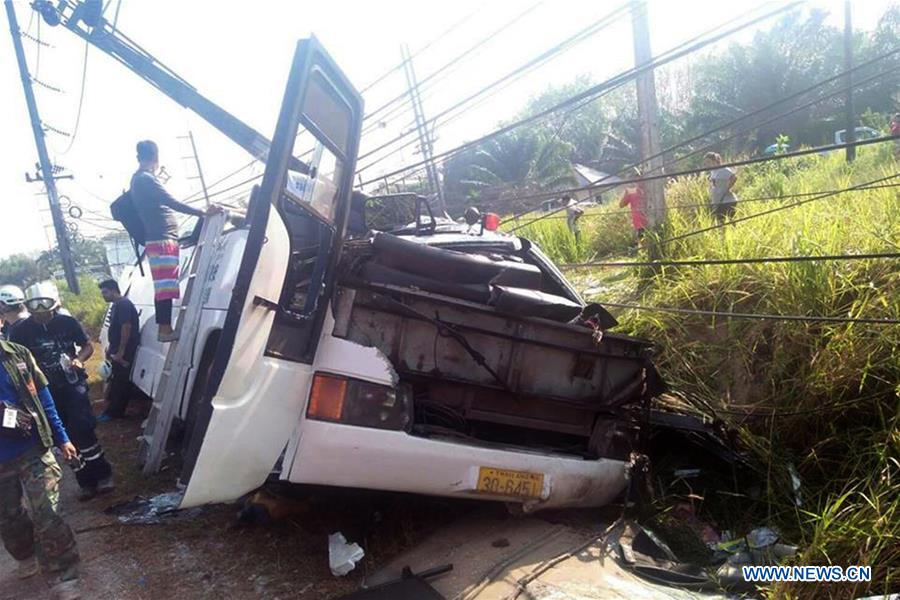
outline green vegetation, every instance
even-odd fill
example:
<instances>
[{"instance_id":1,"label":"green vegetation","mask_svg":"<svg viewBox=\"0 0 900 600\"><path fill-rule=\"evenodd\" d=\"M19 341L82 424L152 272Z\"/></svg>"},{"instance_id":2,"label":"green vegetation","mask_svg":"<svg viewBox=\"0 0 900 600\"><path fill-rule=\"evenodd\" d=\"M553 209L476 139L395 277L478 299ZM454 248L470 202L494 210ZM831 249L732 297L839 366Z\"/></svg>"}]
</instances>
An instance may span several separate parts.
<instances>
[{"instance_id":1,"label":"green vegetation","mask_svg":"<svg viewBox=\"0 0 900 600\"><path fill-rule=\"evenodd\" d=\"M721 411L718 416L740 429L747 444L771 469L771 479L757 511L743 516L747 525L774 524L803 550L796 564L872 565L875 593L896 591L900 578L900 325L757 321L639 311L619 311L622 331L650 339L659 345L658 364L677 397ZM591 288L592 300L720 311L863 317L900 319L900 270L896 259L661 268L657 274L649 269L573 270L573 280ZM884 188L842 194L663 245L664 259L683 259L867 253L900 250L900 188ZM756 165L739 171L738 195L745 199L843 188L899 172L889 144L861 149L857 161L849 167L841 153ZM595 218L578 245L561 221L544 220L527 230L560 263L627 251L631 243L621 232L631 230L623 215ZM673 181L667 189L669 222L663 238L681 235L714 223L704 209L691 206L705 202L707 185L701 176ZM868 589L829 585L828 590L811 585L784 586L772 591L774 597L860 597ZM804 504L797 509L784 473L788 463L796 465L803 482ZM744 217L797 199L741 203L736 217Z\"/></svg>"},{"instance_id":2,"label":"green vegetation","mask_svg":"<svg viewBox=\"0 0 900 600\"><path fill-rule=\"evenodd\" d=\"M79 279L81 293L77 295L70 292L64 281L57 281L60 291L62 304L82 325L90 337L95 337L99 334L108 305L102 296L98 287L99 281L82 275Z\"/></svg>"},{"instance_id":3,"label":"green vegetation","mask_svg":"<svg viewBox=\"0 0 900 600\"><path fill-rule=\"evenodd\" d=\"M844 71L842 31L828 24L826 13L816 9L792 12L743 43L733 43L660 68L655 72L660 108L660 135L662 148L677 147L665 160L681 157L707 145L727 157L760 154L768 145L789 141L793 147L831 144L836 130L844 129L843 78L767 109L776 100L792 96ZM554 191L566 187L572 163L584 164L611 174L639 160L639 132L634 83L630 81L572 109L562 110L450 157L444 166L444 191L451 213L458 215L471 203L504 214L522 212L517 196L536 191ZM900 54L895 54L855 71L856 90L855 101L860 123L887 133L887 115L897 110L897 83L891 72L900 66ZM900 6L889 7L873 30L856 32L854 56L857 65L893 51L900 36ZM580 77L568 84L549 88L537 95L518 113L498 125L504 125L544 111L598 83L588 77ZM754 117L712 137L703 134L728 122L753 113ZM678 164L679 169L700 165L702 151ZM799 108L812 100L834 95L807 108ZM680 146L683 141L702 136L695 144Z\"/></svg>"}]
</instances>

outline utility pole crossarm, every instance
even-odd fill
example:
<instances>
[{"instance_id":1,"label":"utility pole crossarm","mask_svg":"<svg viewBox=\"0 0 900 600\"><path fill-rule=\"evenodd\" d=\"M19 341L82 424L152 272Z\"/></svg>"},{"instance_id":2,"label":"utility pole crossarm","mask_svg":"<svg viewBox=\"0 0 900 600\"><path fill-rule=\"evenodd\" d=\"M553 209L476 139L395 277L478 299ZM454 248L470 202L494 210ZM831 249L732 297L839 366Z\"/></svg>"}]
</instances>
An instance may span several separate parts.
<instances>
[{"instance_id":1,"label":"utility pole crossarm","mask_svg":"<svg viewBox=\"0 0 900 600\"><path fill-rule=\"evenodd\" d=\"M91 2L72 2L61 0L56 7L47 0L37 0L31 5L51 25L61 25L119 62L180 105L193 111L222 133L260 161L266 162L271 141L248 125L201 94L194 87L127 36L114 27L99 14L90 10ZM297 159L290 168L309 175L308 166Z\"/></svg>"}]
</instances>

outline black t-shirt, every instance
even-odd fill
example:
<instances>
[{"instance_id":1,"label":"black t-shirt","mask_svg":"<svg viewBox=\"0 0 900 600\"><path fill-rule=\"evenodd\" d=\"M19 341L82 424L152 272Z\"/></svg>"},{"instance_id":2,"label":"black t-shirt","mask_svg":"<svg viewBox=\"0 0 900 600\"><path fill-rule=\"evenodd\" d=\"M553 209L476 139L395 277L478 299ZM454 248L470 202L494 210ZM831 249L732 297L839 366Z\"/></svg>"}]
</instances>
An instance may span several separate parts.
<instances>
[{"instance_id":1,"label":"black t-shirt","mask_svg":"<svg viewBox=\"0 0 900 600\"><path fill-rule=\"evenodd\" d=\"M45 325L38 323L33 316L15 324L10 333L10 341L23 345L31 351L40 368L50 381L51 385L63 385L67 383L65 374L59 361L62 353L67 353L73 359L76 355L76 345L83 348L88 342L88 338L78 321L70 316L56 314L50 322Z\"/></svg>"},{"instance_id":2,"label":"black t-shirt","mask_svg":"<svg viewBox=\"0 0 900 600\"><path fill-rule=\"evenodd\" d=\"M117 353L120 345L121 335L121 329L124 324L131 324L131 332L123 356L128 363L133 361L140 340L139 319L138 313L132 302L126 298L122 298L112 304L108 334L108 355L111 356Z\"/></svg>"}]
</instances>

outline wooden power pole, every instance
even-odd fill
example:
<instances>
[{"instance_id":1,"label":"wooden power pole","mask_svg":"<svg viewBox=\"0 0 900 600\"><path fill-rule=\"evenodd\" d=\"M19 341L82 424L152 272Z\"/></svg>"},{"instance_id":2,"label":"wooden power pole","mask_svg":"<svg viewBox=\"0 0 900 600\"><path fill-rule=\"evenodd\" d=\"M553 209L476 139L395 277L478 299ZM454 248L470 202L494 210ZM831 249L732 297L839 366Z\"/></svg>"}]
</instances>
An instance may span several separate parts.
<instances>
[{"instance_id":1,"label":"wooden power pole","mask_svg":"<svg viewBox=\"0 0 900 600\"><path fill-rule=\"evenodd\" d=\"M844 142L852 145L856 140L854 98L852 83L853 78L851 70L853 63L853 37L851 0L845 0L844 54L844 66L846 73L847 94L845 103L846 113L846 122ZM854 162L856 155L856 146L846 146L846 162Z\"/></svg>"},{"instance_id":2,"label":"wooden power pole","mask_svg":"<svg viewBox=\"0 0 900 600\"><path fill-rule=\"evenodd\" d=\"M638 114L640 127L640 153L645 173L662 173L662 157L658 156L660 152L659 131L659 112L655 84L654 70L650 69L636 78ZM639 68L650 63L652 59L648 18L645 0L632 0L632 17L635 66ZM666 211L664 192L664 180L660 179L644 182L644 188L646 195L648 221L651 228L657 227L665 223Z\"/></svg>"},{"instance_id":3,"label":"wooden power pole","mask_svg":"<svg viewBox=\"0 0 900 600\"><path fill-rule=\"evenodd\" d=\"M55 183L54 171L48 154L45 137L32 86L32 79L26 62L19 28L12 0L4 1L28 110L39 159L39 178L44 184L49 202L49 206L64 274L69 290L76 294L81 293L77 278L67 230L60 205L58 193Z\"/></svg>"}]
</instances>

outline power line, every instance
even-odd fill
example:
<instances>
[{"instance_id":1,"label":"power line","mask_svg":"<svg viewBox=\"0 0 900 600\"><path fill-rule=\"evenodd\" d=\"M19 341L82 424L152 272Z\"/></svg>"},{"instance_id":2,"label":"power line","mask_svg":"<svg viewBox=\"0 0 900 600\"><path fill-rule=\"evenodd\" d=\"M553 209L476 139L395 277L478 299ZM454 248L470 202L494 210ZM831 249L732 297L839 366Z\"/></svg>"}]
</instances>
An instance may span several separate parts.
<instances>
[{"instance_id":1,"label":"power line","mask_svg":"<svg viewBox=\"0 0 900 600\"><path fill-rule=\"evenodd\" d=\"M845 148L851 145L855 147L892 141L898 137L889 135L865 140L858 140L851 143L835 144L813 147L771 156L764 156L744 159L710 167L701 167L663 174L644 176L630 180L635 183L700 174L718 169L745 166L765 162L778 161L813 154L824 153ZM619 187L625 182L601 185L597 183L555 191L519 196L517 200L543 200L573 194L577 192ZM545 219L566 209L561 207L525 223L517 225L508 231L512 232ZM529 208L527 212L514 215L506 219L503 223L518 219L533 211Z\"/></svg>"},{"instance_id":2,"label":"power line","mask_svg":"<svg viewBox=\"0 0 900 600\"><path fill-rule=\"evenodd\" d=\"M765 202L815 196L826 193L838 194L853 191L865 191L900 187L899 183L867 186L857 189L849 190L845 188L779 195L747 198L740 198L738 204L757 202ZM579 219L605 218L631 214L631 209L619 209L584 214ZM699 208L710 208L710 202L703 203L679 204L666 206L668 210L685 210ZM567 219L567 215L553 215L546 218L550 220L562 220ZM531 225L532 221L525 225Z\"/></svg>"},{"instance_id":3,"label":"power line","mask_svg":"<svg viewBox=\"0 0 900 600\"><path fill-rule=\"evenodd\" d=\"M758 10L754 8L741 14L699 34L675 46L659 56L656 60L678 51L683 48L722 28L745 18ZM613 91L627 82L623 81L600 94L586 99L567 110L563 118L563 122L557 127L556 138L569 116L574 112L586 105ZM462 116L469 110L473 110L482 103L505 87L495 89L466 110L453 115L439 125L444 126ZM387 159L390 155L375 160L370 164L358 170L366 169ZM397 152L411 146L416 140L411 140L393 151ZM432 127L437 127L436 123L432 122Z\"/></svg>"},{"instance_id":4,"label":"power line","mask_svg":"<svg viewBox=\"0 0 900 600\"><path fill-rule=\"evenodd\" d=\"M499 35L511 27L547 0L540 0L532 5L509 21L505 22L501 27L495 30L431 73L419 82L419 89L426 89L422 86L432 85L441 79L438 75L445 72L487 43L492 42ZM364 121L372 118L393 104L400 103L379 121L383 121L392 117L401 109L403 115L411 109L402 102L409 95L405 91L383 105L372 111L364 117ZM363 128L362 135L378 126L377 122ZM394 70L402 69L406 61L402 61ZM412 60L417 54L413 54L406 60Z\"/></svg>"},{"instance_id":5,"label":"power line","mask_svg":"<svg viewBox=\"0 0 900 600\"><path fill-rule=\"evenodd\" d=\"M487 6L487 1L476 9L450 26L412 54L410 59L419 55L457 29ZM403 68L404 60L398 64L389 69L370 83L360 90L359 94L363 94L386 79L395 72Z\"/></svg>"},{"instance_id":6,"label":"power line","mask_svg":"<svg viewBox=\"0 0 900 600\"><path fill-rule=\"evenodd\" d=\"M502 77L492 82L440 112L429 120L433 126L441 118L494 89L498 86L508 81L517 79L526 73L592 36L611 25L627 14L630 5L627 3L622 5L543 52ZM408 130L371 151L362 155L358 159L364 159L373 154L402 140L412 134L415 130ZM356 170L358 174L377 162Z\"/></svg>"},{"instance_id":7,"label":"power line","mask_svg":"<svg viewBox=\"0 0 900 600\"><path fill-rule=\"evenodd\" d=\"M792 208L811 202L831 197L836 195L845 191L855 191L869 186L900 177L900 173L898 173L857 185L841 191L830 192L767 210L742 217L735 218L723 223L696 230L660 241L659 246L672 242L680 240L723 227Z\"/></svg>"},{"instance_id":8,"label":"power line","mask_svg":"<svg viewBox=\"0 0 900 600\"><path fill-rule=\"evenodd\" d=\"M690 266L752 264L787 263L858 260L893 259L900 259L900 252L874 253L839 255L800 256L756 257L747 258L723 259L672 260L620 262L613 261L605 262L592 262L563 264L561 268L572 269L598 267L648 267L671 266Z\"/></svg>"},{"instance_id":9,"label":"power line","mask_svg":"<svg viewBox=\"0 0 900 600\"><path fill-rule=\"evenodd\" d=\"M601 301L602 305L606 307L620 308L632 310L703 316L724 317L741 319L758 320L813 322L854 323L888 325L895 325L900 324L900 319L884 318L844 317L798 315L751 313L727 312L669 307L648 306L623 303L617 303Z\"/></svg>"},{"instance_id":10,"label":"power line","mask_svg":"<svg viewBox=\"0 0 900 600\"><path fill-rule=\"evenodd\" d=\"M435 160L448 157L469 148L476 146L524 125L535 121L573 105L587 98L592 97L628 82L640 75L689 54L760 22L799 6L802 2L794 1L740 25L729 29L709 39L693 44L682 50L657 59L638 68L631 69L575 95L549 108L499 128L490 133L443 152L433 157ZM426 161L420 161L361 183L356 187L364 186L411 170L424 165Z\"/></svg>"},{"instance_id":11,"label":"power line","mask_svg":"<svg viewBox=\"0 0 900 600\"><path fill-rule=\"evenodd\" d=\"M68 145L61 155L66 155L73 147L79 128L85 94L88 59L90 45L85 39L85 47L83 61L82 75L80 89L77 112L72 134Z\"/></svg>"},{"instance_id":12,"label":"power line","mask_svg":"<svg viewBox=\"0 0 900 600\"><path fill-rule=\"evenodd\" d=\"M761 108L719 125L690 139L673 145L655 154L624 167L615 174L607 175L591 183L591 185L598 185L635 167L639 167L648 161L657 158L736 124L748 118L769 110L778 105L846 76L846 72L842 72L796 93L778 100ZM809 107L844 93L848 90L849 85L824 95L758 123L753 123L725 137L668 161L655 170L663 169L728 141L747 131L758 128ZM852 87L867 85L898 70L899 66L880 72L866 79L853 83ZM858 65L851 70L866 68L875 62L887 58L900 51L900 47ZM485 188L481 191L491 191L504 188L503 187ZM520 218L528 213L521 213L515 217Z\"/></svg>"}]
</instances>

